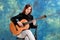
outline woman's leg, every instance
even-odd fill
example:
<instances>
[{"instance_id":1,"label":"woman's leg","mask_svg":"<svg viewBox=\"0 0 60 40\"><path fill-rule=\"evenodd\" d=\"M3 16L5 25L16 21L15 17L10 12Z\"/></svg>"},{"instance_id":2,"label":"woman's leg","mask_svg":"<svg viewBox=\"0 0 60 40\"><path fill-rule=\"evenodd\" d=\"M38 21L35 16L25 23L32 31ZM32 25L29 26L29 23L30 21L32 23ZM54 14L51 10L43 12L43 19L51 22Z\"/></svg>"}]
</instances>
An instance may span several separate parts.
<instances>
[{"instance_id":1,"label":"woman's leg","mask_svg":"<svg viewBox=\"0 0 60 40\"><path fill-rule=\"evenodd\" d=\"M16 37L23 38L25 38L27 36L29 40L35 40L35 38L31 31L29 30L24 30L21 34Z\"/></svg>"},{"instance_id":2,"label":"woman's leg","mask_svg":"<svg viewBox=\"0 0 60 40\"><path fill-rule=\"evenodd\" d=\"M30 30L25 30L24 32L29 39L30 40L35 40L35 38L33 34Z\"/></svg>"},{"instance_id":3,"label":"woman's leg","mask_svg":"<svg viewBox=\"0 0 60 40\"><path fill-rule=\"evenodd\" d=\"M28 35L27 37L26 35L25 40L29 40Z\"/></svg>"}]
</instances>

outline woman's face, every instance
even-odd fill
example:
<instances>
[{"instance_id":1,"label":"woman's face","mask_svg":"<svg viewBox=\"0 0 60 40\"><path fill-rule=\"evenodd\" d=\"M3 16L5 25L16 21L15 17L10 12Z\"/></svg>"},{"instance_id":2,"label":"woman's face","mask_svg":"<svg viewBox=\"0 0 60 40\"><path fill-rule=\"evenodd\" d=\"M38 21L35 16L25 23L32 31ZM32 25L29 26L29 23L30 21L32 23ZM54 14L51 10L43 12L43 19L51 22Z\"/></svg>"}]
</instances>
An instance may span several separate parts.
<instances>
[{"instance_id":1,"label":"woman's face","mask_svg":"<svg viewBox=\"0 0 60 40\"><path fill-rule=\"evenodd\" d=\"M28 15L30 13L32 8L30 7L29 7L25 10L25 14Z\"/></svg>"}]
</instances>

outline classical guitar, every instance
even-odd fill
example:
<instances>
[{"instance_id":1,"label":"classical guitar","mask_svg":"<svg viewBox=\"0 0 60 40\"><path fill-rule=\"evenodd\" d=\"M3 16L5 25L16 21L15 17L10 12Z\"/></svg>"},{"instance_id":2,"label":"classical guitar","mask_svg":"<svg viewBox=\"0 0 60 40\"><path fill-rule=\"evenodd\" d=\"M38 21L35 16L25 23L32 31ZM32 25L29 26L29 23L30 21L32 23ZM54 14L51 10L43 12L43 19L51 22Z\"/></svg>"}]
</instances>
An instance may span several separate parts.
<instances>
[{"instance_id":1,"label":"classical guitar","mask_svg":"<svg viewBox=\"0 0 60 40\"><path fill-rule=\"evenodd\" d=\"M29 23L32 23L33 20L32 20L28 22L26 19L22 19L22 20L18 22L21 22L23 25L23 27L18 25L14 25L14 23L12 22L10 22L10 30L13 35L18 35L19 34L24 30L29 28ZM34 20L43 19L41 18L46 18L46 15L44 15L36 19L34 19Z\"/></svg>"}]
</instances>

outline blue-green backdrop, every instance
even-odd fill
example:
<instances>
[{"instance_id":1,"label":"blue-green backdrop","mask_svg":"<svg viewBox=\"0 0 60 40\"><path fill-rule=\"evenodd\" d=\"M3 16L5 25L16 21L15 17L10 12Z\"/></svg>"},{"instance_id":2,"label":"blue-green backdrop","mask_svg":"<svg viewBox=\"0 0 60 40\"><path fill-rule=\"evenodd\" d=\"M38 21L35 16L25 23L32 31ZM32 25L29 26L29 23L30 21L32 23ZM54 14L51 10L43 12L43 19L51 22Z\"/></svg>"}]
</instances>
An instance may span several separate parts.
<instances>
[{"instance_id":1,"label":"blue-green backdrop","mask_svg":"<svg viewBox=\"0 0 60 40\"><path fill-rule=\"evenodd\" d=\"M33 9L32 14L34 17L34 18L38 18L40 16L47 15L47 18L40 20L37 21L38 28L37 29L37 36L38 40L60 40L60 0L0 0L0 40L16 40L16 37L12 35L9 29L10 19L11 17L16 15L20 13L20 11L21 13L23 9L26 4L30 4L31 5ZM32 32L33 32L33 31L32 30Z\"/></svg>"}]
</instances>

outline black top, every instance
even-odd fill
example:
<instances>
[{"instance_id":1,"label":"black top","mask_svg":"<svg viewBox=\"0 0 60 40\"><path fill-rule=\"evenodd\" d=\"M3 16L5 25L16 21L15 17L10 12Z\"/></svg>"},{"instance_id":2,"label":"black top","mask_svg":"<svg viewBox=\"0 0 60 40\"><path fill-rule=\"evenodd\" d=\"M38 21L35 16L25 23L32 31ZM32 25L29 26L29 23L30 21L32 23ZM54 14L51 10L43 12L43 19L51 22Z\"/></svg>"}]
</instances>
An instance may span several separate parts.
<instances>
[{"instance_id":1,"label":"black top","mask_svg":"<svg viewBox=\"0 0 60 40\"><path fill-rule=\"evenodd\" d=\"M31 15L25 15L24 13L20 13L20 14L11 18L11 20L16 26L17 24L18 19L20 22L20 20L25 19L28 21L29 21L33 20L33 16ZM30 25L29 29L31 28L35 28L34 27L33 23L28 24Z\"/></svg>"}]
</instances>

